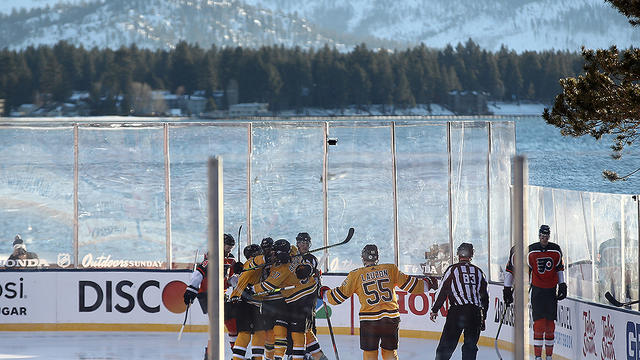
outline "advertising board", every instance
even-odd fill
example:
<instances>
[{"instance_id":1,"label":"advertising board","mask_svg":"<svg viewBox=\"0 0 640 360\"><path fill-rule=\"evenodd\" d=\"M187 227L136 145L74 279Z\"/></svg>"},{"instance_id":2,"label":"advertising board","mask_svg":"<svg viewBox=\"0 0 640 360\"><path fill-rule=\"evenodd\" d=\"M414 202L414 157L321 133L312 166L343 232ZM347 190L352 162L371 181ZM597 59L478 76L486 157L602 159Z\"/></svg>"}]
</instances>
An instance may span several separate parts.
<instances>
[{"instance_id":1,"label":"advertising board","mask_svg":"<svg viewBox=\"0 0 640 360\"><path fill-rule=\"evenodd\" d=\"M184 320L186 307L182 297L191 273L184 271L61 271L0 271L0 331L33 330L75 330L128 331L132 330L165 331L177 331ZM554 358L602 360L640 360L640 313L627 310L567 299L559 302L555 333ZM435 290L422 294L410 294L396 289L401 316L401 337L438 339L444 325L448 304L443 306L435 323L429 320L430 307L435 300ZM358 320L359 300L355 297L339 305L327 305L335 333L342 334L358 333L359 324ZM488 289L490 297L486 329L481 335L480 345L492 346L504 308L501 285L490 284ZM499 347L506 352L513 347L513 310L510 306L506 312L499 340ZM190 308L185 331L206 331L208 319L200 307L195 305ZM324 275L323 284L333 288L339 286L346 277L341 275ZM321 332L326 332L325 309L319 302L317 325Z\"/></svg>"}]
</instances>

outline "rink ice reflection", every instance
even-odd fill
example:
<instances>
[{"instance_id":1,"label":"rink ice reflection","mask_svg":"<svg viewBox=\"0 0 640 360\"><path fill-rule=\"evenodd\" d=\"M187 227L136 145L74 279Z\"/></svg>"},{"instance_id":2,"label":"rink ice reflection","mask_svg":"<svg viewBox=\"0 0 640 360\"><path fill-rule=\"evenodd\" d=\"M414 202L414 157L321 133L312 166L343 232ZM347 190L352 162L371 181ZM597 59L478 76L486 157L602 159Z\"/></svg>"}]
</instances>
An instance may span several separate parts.
<instances>
[{"instance_id":1,"label":"rink ice reflection","mask_svg":"<svg viewBox=\"0 0 640 360\"><path fill-rule=\"evenodd\" d=\"M177 341L177 333L157 332L62 332L0 332L0 359L90 360L128 360L149 359L202 360L207 337L207 333L184 333L180 342ZM400 359L433 359L438 341L408 338L401 338L398 353ZM340 360L357 360L362 359L358 336L337 335L336 339ZM319 341L323 350L329 359L335 359L329 335L318 335ZM493 348L480 346L477 359L493 359L497 357ZM461 359L460 343L451 359ZM501 354L505 360L511 359L510 353L501 349ZM230 360L231 354L227 345L225 358Z\"/></svg>"}]
</instances>

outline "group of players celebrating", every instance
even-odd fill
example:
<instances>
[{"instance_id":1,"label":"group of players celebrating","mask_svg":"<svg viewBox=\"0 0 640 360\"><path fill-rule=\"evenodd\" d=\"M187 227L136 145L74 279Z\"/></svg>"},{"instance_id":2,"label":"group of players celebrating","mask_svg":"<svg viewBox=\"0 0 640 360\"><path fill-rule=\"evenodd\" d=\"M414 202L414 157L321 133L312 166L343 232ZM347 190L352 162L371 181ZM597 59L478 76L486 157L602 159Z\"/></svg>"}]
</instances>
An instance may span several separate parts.
<instances>
[{"instance_id":1,"label":"group of players celebrating","mask_svg":"<svg viewBox=\"0 0 640 360\"><path fill-rule=\"evenodd\" d=\"M262 239L261 244L251 244L244 248L245 264L235 260L231 251L236 242L230 234L224 235L225 289L232 289L225 302L225 323L231 344L234 360L244 360L247 353L251 352L253 360L283 360L286 354L293 360L311 359L318 360L326 360L315 335L315 311L321 274L316 256L308 252L312 240L308 233L302 232L296 236L296 246L292 246L287 239L274 240L269 237ZM207 259L196 267L184 295L185 304L190 304L198 297L203 297L203 286L206 282ZM206 303L206 298L202 298L200 304Z\"/></svg>"},{"instance_id":2,"label":"group of players celebrating","mask_svg":"<svg viewBox=\"0 0 640 360\"><path fill-rule=\"evenodd\" d=\"M315 336L315 310L318 299L335 306L342 303L357 293L360 304L360 344L364 360L378 359L380 349L382 360L397 360L398 338L400 315L395 288L415 294L434 289L438 289L430 317L435 320L439 309L448 297L450 307L445 325L436 354L436 360L446 360L450 358L463 330L465 334L465 342L462 348L462 359L476 359L479 331L484 330L488 307L487 281L481 269L470 263L474 250L472 244L462 243L456 251L460 261L448 267L444 274L442 287L438 288L437 278L430 276L412 276L402 273L395 264L378 264L379 257L377 245L367 244L361 252L364 267L351 271L339 287L332 289L321 284L321 274L316 257L309 252L311 238L307 232L300 232L296 238L296 247L284 239L263 238L260 245L252 244L244 248L245 263L237 262L231 253L236 241L227 233L224 237L225 287L230 293L225 300L225 323L233 352L232 360L244 360L250 351L252 360L287 360L327 360ZM539 229L540 242L529 246L529 268L532 276L534 327L534 344L536 360L540 359L542 344L546 346L547 360L552 357L555 310L558 301L566 297L566 286L563 276L562 252L556 244L549 242L549 227L545 224ZM184 295L184 301L189 306L197 297L206 314L206 277L208 260L197 265ZM511 277L507 276L504 293L505 303L512 302ZM509 276L513 270L512 255L506 269Z\"/></svg>"}]
</instances>

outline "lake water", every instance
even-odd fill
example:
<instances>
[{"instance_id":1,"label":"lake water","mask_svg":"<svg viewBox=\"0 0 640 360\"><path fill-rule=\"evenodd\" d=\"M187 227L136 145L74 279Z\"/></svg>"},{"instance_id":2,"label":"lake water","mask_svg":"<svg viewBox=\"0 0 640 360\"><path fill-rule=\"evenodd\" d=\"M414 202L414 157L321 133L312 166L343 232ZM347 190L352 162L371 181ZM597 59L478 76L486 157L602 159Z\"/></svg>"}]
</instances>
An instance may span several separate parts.
<instances>
[{"instance_id":1,"label":"lake water","mask_svg":"<svg viewBox=\"0 0 640 360\"><path fill-rule=\"evenodd\" d=\"M561 136L558 128L549 125L540 117L514 118L516 125L516 142L517 154L527 155L529 167L529 183L533 185L573 190L609 193L632 194L640 194L640 175L633 176L627 181L610 182L602 177L602 171L606 169L615 171L622 176L640 167L640 154L637 150L638 143L625 151L621 160L613 160L610 155L612 142L608 139L597 141L589 135L577 138Z\"/></svg>"}]
</instances>

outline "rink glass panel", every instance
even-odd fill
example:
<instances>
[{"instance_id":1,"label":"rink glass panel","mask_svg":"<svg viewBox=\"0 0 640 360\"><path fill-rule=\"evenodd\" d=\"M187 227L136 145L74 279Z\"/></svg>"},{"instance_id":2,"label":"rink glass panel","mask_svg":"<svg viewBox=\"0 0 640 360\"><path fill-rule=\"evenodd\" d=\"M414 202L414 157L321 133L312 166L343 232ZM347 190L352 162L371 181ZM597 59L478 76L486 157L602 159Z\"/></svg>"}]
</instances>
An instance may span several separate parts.
<instances>
[{"instance_id":1,"label":"rink glass panel","mask_svg":"<svg viewBox=\"0 0 640 360\"><path fill-rule=\"evenodd\" d=\"M389 123L372 124L362 123L332 123L329 130L330 137L339 139L337 145L330 147L328 155L329 169L328 197L329 243L335 243L344 239L349 227L354 227L356 232L352 240L345 245L331 249L328 259L329 272L346 272L362 266L361 251L366 244L374 244L378 246L380 263L395 263L394 236L394 223L391 142L391 128Z\"/></svg>"},{"instance_id":2,"label":"rink glass panel","mask_svg":"<svg viewBox=\"0 0 640 360\"><path fill-rule=\"evenodd\" d=\"M98 257L109 257L113 260L144 261L159 261L166 265L165 171L164 160L164 132L161 126L138 127L130 128L117 126L113 127L90 127L80 126L78 132L78 144L79 148L78 163L79 180L78 187L78 244L79 264L83 267L95 267L89 260L98 261Z\"/></svg>"},{"instance_id":3,"label":"rink glass panel","mask_svg":"<svg viewBox=\"0 0 640 360\"><path fill-rule=\"evenodd\" d=\"M252 122L156 123L52 123L7 124L0 129L0 219L6 247L2 255L9 256L13 237L20 232L29 248L51 263L74 252L74 143L78 141L78 248L80 268L85 255L112 255L112 259L191 263L196 249L204 250L206 239L206 158L221 155L224 163L225 232L237 237L238 227L244 226L235 254L248 243L257 243L266 235L295 242L295 235L302 230L311 233L314 248L325 245L324 214L328 213L327 244L341 242L350 226L357 230L351 243L331 250L326 264L331 272L346 272L361 265L360 251L367 242L379 245L381 262L396 262L407 273L419 274L430 250L435 250L431 259L442 267L452 260L455 249L462 241L472 242L477 250L474 262L489 274L492 281L500 281L510 245L510 195L511 157L515 152L514 122L456 121L392 121L308 121ZM570 296L603 302L602 293L610 290L620 301L638 298L638 202L630 195L602 194L527 186L527 242L536 243L539 224L550 224L553 240L563 248ZM338 145L327 147L327 179L322 178L326 127L329 137L338 139ZM323 181L327 181L327 210L324 206ZM164 210L170 204L171 218ZM394 177L397 203L394 198Z\"/></svg>"},{"instance_id":4,"label":"rink glass panel","mask_svg":"<svg viewBox=\"0 0 640 360\"><path fill-rule=\"evenodd\" d=\"M511 225L509 220L511 216L511 160L515 153L515 128L511 122L496 121L489 123L490 130L489 169L488 175L489 181L489 236L490 270L488 275L492 281L503 282L504 268L508 260L509 252L506 250L511 248Z\"/></svg>"},{"instance_id":5,"label":"rink glass panel","mask_svg":"<svg viewBox=\"0 0 640 360\"><path fill-rule=\"evenodd\" d=\"M596 301L607 303L603 295L608 291L617 299L624 302L628 297L629 289L624 288L625 279L629 274L624 273L625 267L623 253L625 241L631 234L622 233L622 222L624 218L624 208L621 195L617 195L594 193L591 198L594 214L598 214L593 218L595 262ZM637 237L637 233L632 236Z\"/></svg>"},{"instance_id":6,"label":"rink glass panel","mask_svg":"<svg viewBox=\"0 0 640 360\"><path fill-rule=\"evenodd\" d=\"M171 229L172 263L193 263L196 249L199 253L198 260L202 260L202 256L207 249L208 201L207 158L220 155L223 159L224 205L224 232L232 235L236 241L235 256L247 245L247 183L248 123L239 124L190 124L169 126L168 135L170 159ZM238 239L238 231L243 226Z\"/></svg>"},{"instance_id":7,"label":"rink glass panel","mask_svg":"<svg viewBox=\"0 0 640 360\"><path fill-rule=\"evenodd\" d=\"M571 296L590 301L594 300L593 266L594 260L593 229L592 218L593 210L591 206L590 194L573 191L553 189L554 203L551 207L558 216L552 226L552 241L558 243L562 248L565 266L565 278ZM539 229L535 228L536 236Z\"/></svg>"},{"instance_id":8,"label":"rink glass panel","mask_svg":"<svg viewBox=\"0 0 640 360\"><path fill-rule=\"evenodd\" d=\"M397 124L395 128L398 205L398 260L401 271L412 274L421 274L423 265L429 273L441 275L450 262L448 216L441 216L448 213L448 183L447 126L446 122L436 124Z\"/></svg>"},{"instance_id":9,"label":"rink glass panel","mask_svg":"<svg viewBox=\"0 0 640 360\"><path fill-rule=\"evenodd\" d=\"M275 240L282 238L288 240L292 245L296 245L296 235L300 232L308 232L312 240L311 248L323 246L323 192L322 179L323 169L324 129L321 123L309 123L291 124L275 122L265 122L252 124L251 175L251 225L252 242L259 244L264 237L271 237ZM315 253L319 258L322 254Z\"/></svg>"},{"instance_id":10,"label":"rink glass panel","mask_svg":"<svg viewBox=\"0 0 640 360\"><path fill-rule=\"evenodd\" d=\"M488 162L488 122L450 122L451 168L451 229L453 244L454 262L457 262L456 249L462 243L471 243L474 248L473 263L481 268L484 272L488 274L488 184L487 180Z\"/></svg>"},{"instance_id":11,"label":"rink glass panel","mask_svg":"<svg viewBox=\"0 0 640 360\"><path fill-rule=\"evenodd\" d=\"M73 128L69 126L62 127L58 126L39 125L31 126L0 127L0 238L2 246L0 252L8 257L13 250L12 243L16 234L20 234L28 250L55 265L59 253L73 254L73 240L74 200L73 195L74 171L74 137Z\"/></svg>"},{"instance_id":12,"label":"rink glass panel","mask_svg":"<svg viewBox=\"0 0 640 360\"><path fill-rule=\"evenodd\" d=\"M622 234L624 234L623 254L624 258L623 264L624 264L623 272L624 276L623 293L625 300L630 301L636 300L640 297L639 280L639 272L640 250L638 232L638 213L637 215L638 206L637 197L626 195L621 196L623 212L623 219ZM638 304L632 306L634 310L638 310L640 305Z\"/></svg>"}]
</instances>

